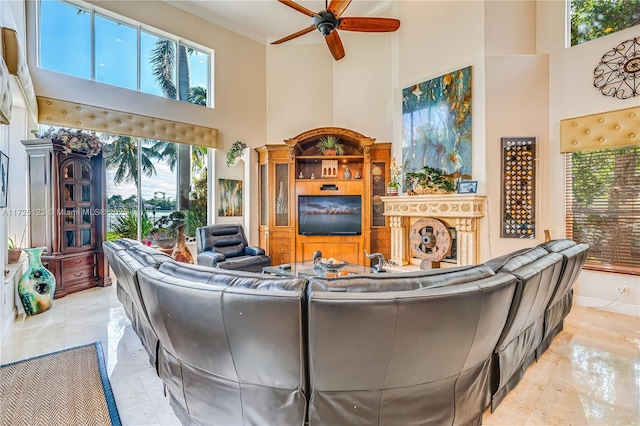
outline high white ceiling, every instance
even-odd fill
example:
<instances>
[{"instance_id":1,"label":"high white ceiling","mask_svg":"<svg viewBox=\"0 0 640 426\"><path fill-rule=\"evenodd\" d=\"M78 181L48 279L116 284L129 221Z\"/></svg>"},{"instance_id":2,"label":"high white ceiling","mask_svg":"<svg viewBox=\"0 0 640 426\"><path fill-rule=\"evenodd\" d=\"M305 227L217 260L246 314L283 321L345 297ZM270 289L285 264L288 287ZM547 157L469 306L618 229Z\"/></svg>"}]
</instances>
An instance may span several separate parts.
<instances>
[{"instance_id":1,"label":"high white ceiling","mask_svg":"<svg viewBox=\"0 0 640 426\"><path fill-rule=\"evenodd\" d=\"M285 5L275 0L165 0L167 3L235 32L259 42L269 43L312 25L312 18ZM376 16L390 7L392 0L353 0L342 15L346 17L367 16ZM324 43L324 38L318 31L314 31L286 43ZM326 5L324 0L301 0L295 2L312 11L317 12L325 9Z\"/></svg>"}]
</instances>

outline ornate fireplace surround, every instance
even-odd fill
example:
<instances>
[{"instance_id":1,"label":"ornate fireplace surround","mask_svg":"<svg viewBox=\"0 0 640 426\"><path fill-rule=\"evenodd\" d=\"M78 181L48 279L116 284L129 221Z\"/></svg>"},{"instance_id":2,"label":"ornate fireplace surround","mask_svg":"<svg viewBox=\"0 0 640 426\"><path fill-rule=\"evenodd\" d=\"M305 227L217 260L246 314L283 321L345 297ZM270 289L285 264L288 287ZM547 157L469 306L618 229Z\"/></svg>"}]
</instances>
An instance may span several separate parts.
<instances>
[{"instance_id":1,"label":"ornate fireplace surround","mask_svg":"<svg viewBox=\"0 0 640 426\"><path fill-rule=\"evenodd\" d=\"M399 196L381 197L384 203L384 215L390 217L391 237L391 259L399 265L406 265L412 263L412 255L409 243L409 231L412 224L421 218L430 217L439 219L451 226L455 226L457 233L457 265L465 265L476 264L480 261L479 250L479 219L484 216L486 196L473 194L444 194L442 195Z\"/></svg>"}]
</instances>

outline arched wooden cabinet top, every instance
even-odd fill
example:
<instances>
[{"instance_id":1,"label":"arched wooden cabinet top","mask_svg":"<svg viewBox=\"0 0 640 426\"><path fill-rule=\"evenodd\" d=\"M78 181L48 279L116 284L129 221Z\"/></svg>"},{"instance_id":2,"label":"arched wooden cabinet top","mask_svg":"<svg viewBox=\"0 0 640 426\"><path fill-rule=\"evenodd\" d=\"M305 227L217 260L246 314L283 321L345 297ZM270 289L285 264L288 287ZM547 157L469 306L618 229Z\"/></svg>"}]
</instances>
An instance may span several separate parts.
<instances>
[{"instance_id":1,"label":"arched wooden cabinet top","mask_svg":"<svg viewBox=\"0 0 640 426\"><path fill-rule=\"evenodd\" d=\"M367 156L369 152L368 148L375 142L375 138L368 137L352 130L339 127L322 127L303 132L295 137L284 141L289 146L293 149L292 153L296 156L321 156L322 154L315 146L320 139L329 136L335 136L339 139L345 150L344 155L362 155Z\"/></svg>"}]
</instances>

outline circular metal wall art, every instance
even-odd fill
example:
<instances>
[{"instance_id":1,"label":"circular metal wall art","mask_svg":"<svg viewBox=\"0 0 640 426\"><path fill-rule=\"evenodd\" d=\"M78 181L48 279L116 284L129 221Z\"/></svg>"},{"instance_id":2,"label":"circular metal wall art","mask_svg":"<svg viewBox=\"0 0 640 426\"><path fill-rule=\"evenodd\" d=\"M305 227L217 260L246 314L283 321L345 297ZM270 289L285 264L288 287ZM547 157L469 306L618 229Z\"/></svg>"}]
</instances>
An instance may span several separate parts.
<instances>
[{"instance_id":1,"label":"circular metal wall art","mask_svg":"<svg viewBox=\"0 0 640 426\"><path fill-rule=\"evenodd\" d=\"M604 54L600 62L596 67L594 71L594 86L599 89L603 95L615 97L619 99L627 99L637 96L640 92L640 38L635 38L623 42L613 49Z\"/></svg>"}]
</instances>

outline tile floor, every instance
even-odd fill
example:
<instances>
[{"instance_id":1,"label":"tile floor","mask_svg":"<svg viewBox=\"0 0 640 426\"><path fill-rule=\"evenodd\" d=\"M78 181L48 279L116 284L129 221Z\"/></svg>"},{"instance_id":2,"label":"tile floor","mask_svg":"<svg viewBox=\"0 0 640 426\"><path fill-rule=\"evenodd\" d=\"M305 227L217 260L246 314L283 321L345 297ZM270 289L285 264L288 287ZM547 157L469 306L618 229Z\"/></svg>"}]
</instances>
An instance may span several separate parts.
<instances>
[{"instance_id":1,"label":"tile floor","mask_svg":"<svg viewBox=\"0 0 640 426\"><path fill-rule=\"evenodd\" d=\"M575 306L565 322L565 330L557 336L552 345L542 357L528 369L522 381L504 400L494 413L486 412L483 421L485 425L623 425L640 424L640 318ZM120 416L124 425L175 425L179 424L163 393L162 383L149 364L147 356L116 297L115 286L84 291L55 301L52 310L36 316L18 319L0 350L0 364L90 342L101 341L108 363L108 370Z\"/></svg>"}]
</instances>

